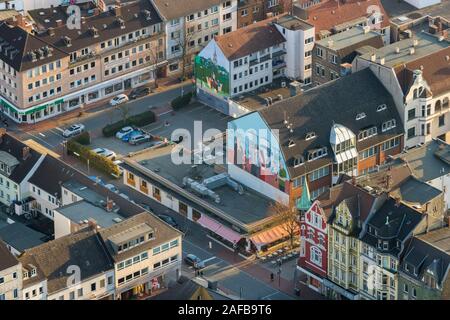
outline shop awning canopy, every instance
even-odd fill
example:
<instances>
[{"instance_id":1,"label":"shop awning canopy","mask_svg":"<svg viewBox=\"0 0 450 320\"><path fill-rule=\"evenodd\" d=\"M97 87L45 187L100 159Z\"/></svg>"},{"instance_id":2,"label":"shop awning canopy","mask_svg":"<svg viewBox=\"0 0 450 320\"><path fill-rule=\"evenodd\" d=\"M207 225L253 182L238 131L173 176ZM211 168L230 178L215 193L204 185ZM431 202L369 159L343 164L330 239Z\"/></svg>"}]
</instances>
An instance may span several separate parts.
<instances>
[{"instance_id":1,"label":"shop awning canopy","mask_svg":"<svg viewBox=\"0 0 450 320\"><path fill-rule=\"evenodd\" d=\"M203 214L200 217L197 221L199 224L208 229L214 233L227 240L233 243L237 243L243 237L242 235L227 227L223 225L211 218Z\"/></svg>"},{"instance_id":2,"label":"shop awning canopy","mask_svg":"<svg viewBox=\"0 0 450 320\"><path fill-rule=\"evenodd\" d=\"M265 245L269 244L286 237L289 236L289 231L288 233L289 228L287 228L287 223L285 224L279 225L268 230L259 233L250 237L250 239L258 249L259 251L263 245Z\"/></svg>"}]
</instances>

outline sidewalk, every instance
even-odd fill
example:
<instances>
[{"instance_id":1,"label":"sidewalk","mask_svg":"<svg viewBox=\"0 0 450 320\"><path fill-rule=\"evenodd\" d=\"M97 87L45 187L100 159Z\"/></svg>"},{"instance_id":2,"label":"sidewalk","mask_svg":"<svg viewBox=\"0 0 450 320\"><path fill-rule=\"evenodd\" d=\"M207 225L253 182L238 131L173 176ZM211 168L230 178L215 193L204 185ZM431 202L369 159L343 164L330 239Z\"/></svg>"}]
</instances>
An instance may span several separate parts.
<instances>
[{"instance_id":1,"label":"sidewalk","mask_svg":"<svg viewBox=\"0 0 450 320\"><path fill-rule=\"evenodd\" d=\"M109 97L89 104L83 107L81 116L79 116L81 109L77 108L51 118L32 124L13 124L19 129L25 131L45 131L55 127L56 126L64 125L66 122L77 118L81 121L85 120L94 115L96 111L104 111L103 107L107 106L111 97ZM164 80L158 80L158 88L153 89L151 93L145 97L150 97L157 94L190 84L193 81L190 79L180 82L175 78L164 78ZM131 89L121 92L128 95L133 90Z\"/></svg>"}]
</instances>

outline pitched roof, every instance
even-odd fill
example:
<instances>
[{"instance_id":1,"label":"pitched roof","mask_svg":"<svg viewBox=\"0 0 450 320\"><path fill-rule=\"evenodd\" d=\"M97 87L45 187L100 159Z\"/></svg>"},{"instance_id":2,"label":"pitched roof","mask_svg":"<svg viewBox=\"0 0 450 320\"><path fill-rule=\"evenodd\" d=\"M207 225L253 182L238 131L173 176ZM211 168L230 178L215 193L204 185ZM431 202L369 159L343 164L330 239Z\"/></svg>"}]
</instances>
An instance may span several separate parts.
<instances>
[{"instance_id":1,"label":"pitched roof","mask_svg":"<svg viewBox=\"0 0 450 320\"><path fill-rule=\"evenodd\" d=\"M357 217L362 223L366 220L370 213L376 198L375 196L364 190L352 184L351 181L346 181L329 189L320 195L317 199L320 203L320 205L323 210L326 217L331 221L333 218L334 208L340 204L343 201L347 202L350 210L353 215L358 215Z\"/></svg>"},{"instance_id":2,"label":"pitched roof","mask_svg":"<svg viewBox=\"0 0 450 320\"><path fill-rule=\"evenodd\" d=\"M215 41L227 59L231 61L248 55L281 43L286 41L283 36L273 24L272 21L276 18L270 18L247 26L226 34L215 37Z\"/></svg>"},{"instance_id":3,"label":"pitched roof","mask_svg":"<svg viewBox=\"0 0 450 320\"><path fill-rule=\"evenodd\" d=\"M422 76L429 86L433 95L436 96L450 90L450 60L448 60L450 56L450 47L449 47L409 62L400 66L395 69L398 81L404 93L406 94L413 82L413 74L414 70L422 70Z\"/></svg>"},{"instance_id":4,"label":"pitched roof","mask_svg":"<svg viewBox=\"0 0 450 320\"><path fill-rule=\"evenodd\" d=\"M47 278L48 292L52 294L62 289L66 288L68 279L71 275L66 268L72 265L77 265L80 269L81 281L115 268L114 267L111 260L102 244L96 231L89 228L77 232L57 239L25 251L19 258L25 268L29 264L36 266L39 279ZM34 283L35 280L31 276L30 282Z\"/></svg>"},{"instance_id":5,"label":"pitched roof","mask_svg":"<svg viewBox=\"0 0 450 320\"><path fill-rule=\"evenodd\" d=\"M226 1L224 0L188 0L190 1L182 0L151 0L156 7L161 16L167 20L171 20L177 18L183 18L188 15L194 13L208 9L214 6L217 6Z\"/></svg>"},{"instance_id":6,"label":"pitched roof","mask_svg":"<svg viewBox=\"0 0 450 320\"><path fill-rule=\"evenodd\" d=\"M112 39L149 26L162 22L162 21L152 4L148 1L140 1L121 6L121 16L116 16L113 10L107 11L94 16L86 17L81 25L81 29L70 29L65 25L53 29L55 35L51 35L47 32L43 32L37 36L39 39L57 48L66 53L69 53L84 48L90 45ZM64 35L71 39L71 46L68 48L63 39ZM93 26L98 32L98 37L95 37L90 30ZM119 23L119 17L124 23L124 29Z\"/></svg>"},{"instance_id":7,"label":"pitched roof","mask_svg":"<svg viewBox=\"0 0 450 320\"><path fill-rule=\"evenodd\" d=\"M37 37L29 33L17 26L10 26L4 22L0 24L0 44L3 44L0 51L0 59L4 61L14 69L19 72L30 69L36 66L36 64L43 64L60 59L68 55L59 50L53 50L52 55L50 56L45 56L41 59L38 59L35 63L28 54L29 52L49 47L49 44L43 41ZM6 53L5 48L10 48Z\"/></svg>"},{"instance_id":8,"label":"pitched roof","mask_svg":"<svg viewBox=\"0 0 450 320\"><path fill-rule=\"evenodd\" d=\"M316 34L323 30L331 30L336 26L351 22L362 17L368 18L373 12L368 11L369 7L376 6L380 9L384 19L381 23L382 28L389 26L389 19L380 0L346 0L345 2L341 0L338 1L330 0L306 9L308 13L308 17L307 21L315 27Z\"/></svg>"},{"instance_id":9,"label":"pitched roof","mask_svg":"<svg viewBox=\"0 0 450 320\"><path fill-rule=\"evenodd\" d=\"M0 271L10 268L19 264L19 262L15 256L9 251L4 242L0 240Z\"/></svg>"},{"instance_id":10,"label":"pitched roof","mask_svg":"<svg viewBox=\"0 0 450 320\"><path fill-rule=\"evenodd\" d=\"M450 251L445 251L434 245L433 241L428 242L427 240L436 236L446 238L450 238L450 230L447 228L429 232L423 236L413 237L409 242L399 266L399 270L403 273L417 280L422 281L424 275L427 270L432 272L437 282L441 287L447 276L450 265ZM448 245L446 249L450 249Z\"/></svg>"},{"instance_id":11,"label":"pitched roof","mask_svg":"<svg viewBox=\"0 0 450 320\"><path fill-rule=\"evenodd\" d=\"M267 108L258 111L270 128L279 130L279 140L282 152L287 163L290 178L295 178L313 170L332 163L335 159L330 144L330 132L335 123L344 126L352 131L356 135L362 130L373 126L377 126L377 135L362 141L357 141L356 148L362 150L403 133L401 121L393 100L390 94L373 74L369 68L363 70L306 91L300 95L282 100ZM298 167L294 167L294 157L302 156L307 160L307 152L320 147L327 147L328 155L317 160L307 161ZM396 119L396 127L385 132L381 130L382 123L392 119ZM291 133L284 123L285 118L292 124L293 132ZM306 140L306 134L314 131L316 138ZM378 112L376 107L386 104L386 109ZM356 121L356 116L361 113L365 113L365 117ZM289 140L295 142L294 146L289 147Z\"/></svg>"},{"instance_id":12,"label":"pitched roof","mask_svg":"<svg viewBox=\"0 0 450 320\"><path fill-rule=\"evenodd\" d=\"M23 157L23 150L27 146L7 133L0 137L0 151L3 151L14 157L17 161L18 164L14 166L12 171L8 178L16 183L21 183L27 175L37 162L41 156L38 152L32 149L29 150L29 154L25 160ZM2 161L1 157L0 161Z\"/></svg>"},{"instance_id":13,"label":"pitched roof","mask_svg":"<svg viewBox=\"0 0 450 320\"><path fill-rule=\"evenodd\" d=\"M389 198L370 218L367 223L368 227L367 231L363 236L361 240L366 243L384 252L397 256L401 253L402 246L413 233L414 230L426 216L411 208L403 204L397 204L396 200ZM378 239L388 243L388 249L382 249L379 245ZM400 242L401 246L397 246Z\"/></svg>"}]
</instances>

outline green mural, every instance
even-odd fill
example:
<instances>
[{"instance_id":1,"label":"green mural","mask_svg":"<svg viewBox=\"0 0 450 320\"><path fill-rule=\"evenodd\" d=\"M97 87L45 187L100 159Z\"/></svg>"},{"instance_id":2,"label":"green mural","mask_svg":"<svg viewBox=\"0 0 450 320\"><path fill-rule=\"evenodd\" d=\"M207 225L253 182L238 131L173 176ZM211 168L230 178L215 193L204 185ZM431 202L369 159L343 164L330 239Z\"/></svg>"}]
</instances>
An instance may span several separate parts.
<instances>
[{"instance_id":1,"label":"green mural","mask_svg":"<svg viewBox=\"0 0 450 320\"><path fill-rule=\"evenodd\" d=\"M230 92L229 91L229 72L223 67L214 62L213 59L205 58L200 56L196 56L195 61L195 75L198 86L220 96L228 96Z\"/></svg>"}]
</instances>

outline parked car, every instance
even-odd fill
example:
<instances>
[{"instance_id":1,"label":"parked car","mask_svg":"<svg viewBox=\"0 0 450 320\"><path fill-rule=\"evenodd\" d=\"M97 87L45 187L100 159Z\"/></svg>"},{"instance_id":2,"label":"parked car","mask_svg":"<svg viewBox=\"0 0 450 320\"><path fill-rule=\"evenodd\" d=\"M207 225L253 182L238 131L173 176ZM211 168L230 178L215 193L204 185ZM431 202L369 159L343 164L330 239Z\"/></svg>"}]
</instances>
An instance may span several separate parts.
<instances>
[{"instance_id":1,"label":"parked car","mask_svg":"<svg viewBox=\"0 0 450 320\"><path fill-rule=\"evenodd\" d=\"M186 264L195 268L196 269L203 269L205 266L201 259L196 256L193 254L188 254L185 258L184 260Z\"/></svg>"},{"instance_id":2,"label":"parked car","mask_svg":"<svg viewBox=\"0 0 450 320\"><path fill-rule=\"evenodd\" d=\"M92 153L93 152L97 154L105 157L111 160L115 160L116 156L115 152L112 151L108 149L104 148L94 148L96 149L92 149Z\"/></svg>"},{"instance_id":3,"label":"parked car","mask_svg":"<svg viewBox=\"0 0 450 320\"><path fill-rule=\"evenodd\" d=\"M124 142L129 142L132 137L143 134L141 130L137 129L134 130L128 134L123 136L121 140Z\"/></svg>"},{"instance_id":4,"label":"parked car","mask_svg":"<svg viewBox=\"0 0 450 320\"><path fill-rule=\"evenodd\" d=\"M127 194L119 193L119 197L120 196L125 199L128 200L130 200L129 196L125 195Z\"/></svg>"},{"instance_id":5,"label":"parked car","mask_svg":"<svg viewBox=\"0 0 450 320\"><path fill-rule=\"evenodd\" d=\"M146 87L139 87L132 90L129 96L130 99L137 99L137 98L145 96L149 94L150 92L150 88Z\"/></svg>"},{"instance_id":6,"label":"parked car","mask_svg":"<svg viewBox=\"0 0 450 320\"><path fill-rule=\"evenodd\" d=\"M104 185L104 183L101 179L100 177L94 176L89 176L88 178L98 184L103 185Z\"/></svg>"},{"instance_id":7,"label":"parked car","mask_svg":"<svg viewBox=\"0 0 450 320\"><path fill-rule=\"evenodd\" d=\"M110 100L110 104L111 106L115 106L128 102L129 100L128 96L124 94L120 94Z\"/></svg>"},{"instance_id":8,"label":"parked car","mask_svg":"<svg viewBox=\"0 0 450 320\"><path fill-rule=\"evenodd\" d=\"M162 215L158 215L159 218L164 221L168 224L175 228L178 228L178 225L174 218L170 217L171 216L160 214Z\"/></svg>"},{"instance_id":9,"label":"parked car","mask_svg":"<svg viewBox=\"0 0 450 320\"><path fill-rule=\"evenodd\" d=\"M119 193L119 189L117 187L112 184L106 184L105 187L111 191L115 193Z\"/></svg>"},{"instance_id":10,"label":"parked car","mask_svg":"<svg viewBox=\"0 0 450 320\"><path fill-rule=\"evenodd\" d=\"M147 134L142 134L138 135L135 136L131 137L130 138L129 143L133 145L137 145L145 142L149 142L151 140L151 136Z\"/></svg>"},{"instance_id":11,"label":"parked car","mask_svg":"<svg viewBox=\"0 0 450 320\"><path fill-rule=\"evenodd\" d=\"M125 136L129 134L134 130L133 127L129 126L125 126L127 127L124 127L116 133L116 138L121 139Z\"/></svg>"},{"instance_id":12,"label":"parked car","mask_svg":"<svg viewBox=\"0 0 450 320\"><path fill-rule=\"evenodd\" d=\"M85 130L85 126L82 124L75 124L71 126L63 131L63 136L66 138L72 137L80 134Z\"/></svg>"},{"instance_id":13,"label":"parked car","mask_svg":"<svg viewBox=\"0 0 450 320\"><path fill-rule=\"evenodd\" d=\"M139 204L146 210L152 212L153 212L153 209L148 205L144 203Z\"/></svg>"}]
</instances>

